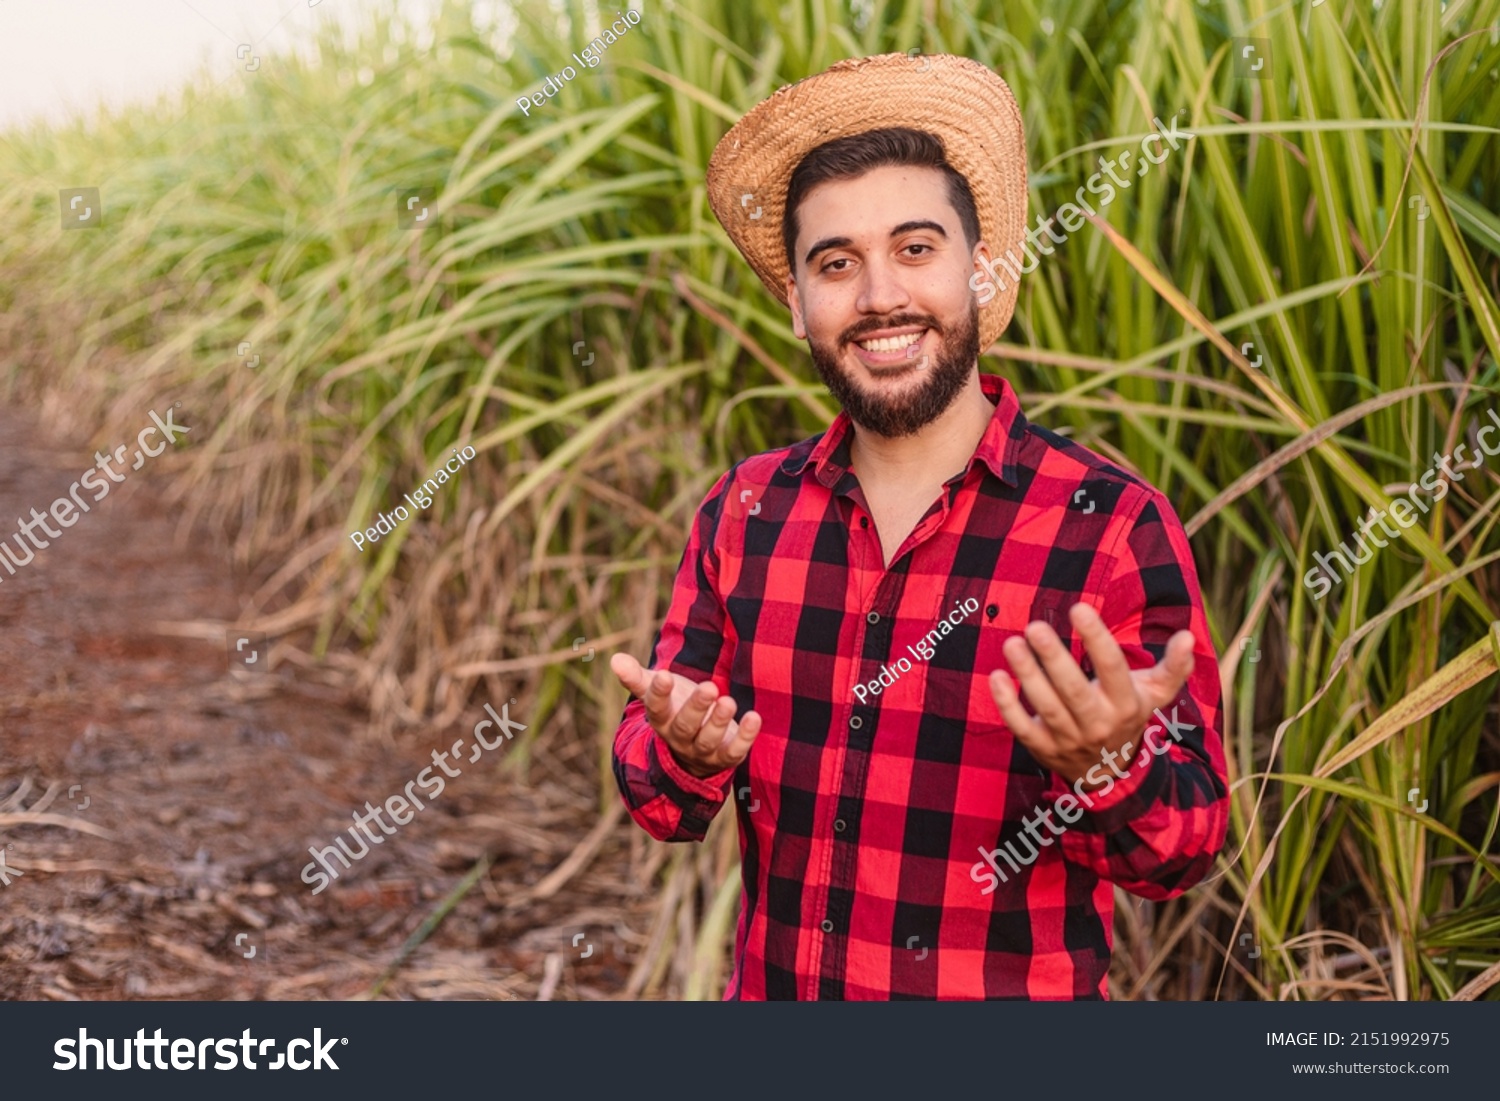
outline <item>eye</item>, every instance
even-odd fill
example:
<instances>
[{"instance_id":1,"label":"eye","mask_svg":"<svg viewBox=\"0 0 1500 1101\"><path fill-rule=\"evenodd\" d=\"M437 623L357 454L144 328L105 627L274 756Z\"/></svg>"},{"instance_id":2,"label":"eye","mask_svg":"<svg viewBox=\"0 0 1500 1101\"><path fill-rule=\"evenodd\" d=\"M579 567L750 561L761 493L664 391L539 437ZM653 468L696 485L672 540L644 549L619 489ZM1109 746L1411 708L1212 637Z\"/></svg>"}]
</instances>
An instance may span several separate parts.
<instances>
[{"instance_id":1,"label":"eye","mask_svg":"<svg viewBox=\"0 0 1500 1101\"><path fill-rule=\"evenodd\" d=\"M845 265L849 263L848 258L838 258L829 261L820 267L820 273L826 273L832 271L841 271L846 269L840 267L835 267L835 265Z\"/></svg>"},{"instance_id":2,"label":"eye","mask_svg":"<svg viewBox=\"0 0 1500 1101\"><path fill-rule=\"evenodd\" d=\"M922 243L914 243L904 247L902 251L914 256L919 256L923 254L922 252L912 252L912 250L925 250L927 253L933 251L932 246Z\"/></svg>"}]
</instances>

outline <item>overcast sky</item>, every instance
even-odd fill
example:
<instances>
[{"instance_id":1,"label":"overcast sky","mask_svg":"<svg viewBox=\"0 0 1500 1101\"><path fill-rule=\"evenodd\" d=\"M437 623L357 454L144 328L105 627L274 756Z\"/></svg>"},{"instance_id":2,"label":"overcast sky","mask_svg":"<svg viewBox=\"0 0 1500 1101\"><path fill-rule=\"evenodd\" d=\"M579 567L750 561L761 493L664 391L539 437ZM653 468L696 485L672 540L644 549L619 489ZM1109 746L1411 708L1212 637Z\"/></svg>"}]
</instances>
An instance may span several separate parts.
<instances>
[{"instance_id":1,"label":"overcast sky","mask_svg":"<svg viewBox=\"0 0 1500 1101\"><path fill-rule=\"evenodd\" d=\"M320 22L333 21L349 26L366 8L381 6L382 0L187 0L0 0L0 128L35 118L58 119L102 101L115 104L148 98L181 84L202 60L233 67L239 44L252 46L242 63L289 49ZM418 13L429 9L435 0L396 0L403 11ZM494 9L493 3L477 3L481 10Z\"/></svg>"}]
</instances>

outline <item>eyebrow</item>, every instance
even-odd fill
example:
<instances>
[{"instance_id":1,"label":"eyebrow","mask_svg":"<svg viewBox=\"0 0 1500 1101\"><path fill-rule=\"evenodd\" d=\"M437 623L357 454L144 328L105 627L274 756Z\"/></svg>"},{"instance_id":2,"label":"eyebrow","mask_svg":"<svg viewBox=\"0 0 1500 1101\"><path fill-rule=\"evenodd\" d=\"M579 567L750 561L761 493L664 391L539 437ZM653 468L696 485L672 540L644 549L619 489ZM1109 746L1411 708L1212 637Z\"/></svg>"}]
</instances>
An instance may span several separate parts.
<instances>
[{"instance_id":1,"label":"eyebrow","mask_svg":"<svg viewBox=\"0 0 1500 1101\"><path fill-rule=\"evenodd\" d=\"M943 226L935 221L922 219L903 222L892 229L890 236L893 238L912 231L924 229L934 231L946 240L947 234ZM804 259L804 264L809 266L816 255L821 252L837 248L847 247L853 242L847 237L830 237L818 241L809 250Z\"/></svg>"},{"instance_id":2,"label":"eyebrow","mask_svg":"<svg viewBox=\"0 0 1500 1101\"><path fill-rule=\"evenodd\" d=\"M932 220L913 220L901 224L892 229L891 236L893 237L920 229L926 229L934 231L946 239L948 234L942 225Z\"/></svg>"},{"instance_id":3,"label":"eyebrow","mask_svg":"<svg viewBox=\"0 0 1500 1101\"><path fill-rule=\"evenodd\" d=\"M810 266L813 259L818 253L832 249L846 247L852 243L848 237L831 237L820 240L813 245L805 256L804 264Z\"/></svg>"}]
</instances>

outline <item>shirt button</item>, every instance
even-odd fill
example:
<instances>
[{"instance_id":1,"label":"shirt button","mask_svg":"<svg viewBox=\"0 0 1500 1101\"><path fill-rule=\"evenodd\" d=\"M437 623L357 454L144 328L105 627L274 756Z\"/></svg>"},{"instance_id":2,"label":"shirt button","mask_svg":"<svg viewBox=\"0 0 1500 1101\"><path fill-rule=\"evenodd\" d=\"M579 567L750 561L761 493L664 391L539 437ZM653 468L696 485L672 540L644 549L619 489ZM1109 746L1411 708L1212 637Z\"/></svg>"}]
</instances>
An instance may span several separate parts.
<instances>
[{"instance_id":1,"label":"shirt button","mask_svg":"<svg viewBox=\"0 0 1500 1101\"><path fill-rule=\"evenodd\" d=\"M869 518L866 516L862 516L860 519L860 527L867 529L869 526Z\"/></svg>"},{"instance_id":2,"label":"shirt button","mask_svg":"<svg viewBox=\"0 0 1500 1101\"><path fill-rule=\"evenodd\" d=\"M832 921L827 919L824 919L821 924L821 928L824 933L831 933L834 929L834 925Z\"/></svg>"},{"instance_id":3,"label":"shirt button","mask_svg":"<svg viewBox=\"0 0 1500 1101\"><path fill-rule=\"evenodd\" d=\"M856 715L851 718L850 723L850 728L857 730L862 727L862 717Z\"/></svg>"},{"instance_id":4,"label":"shirt button","mask_svg":"<svg viewBox=\"0 0 1500 1101\"><path fill-rule=\"evenodd\" d=\"M834 827L836 832L843 832L847 827L846 821L841 818L835 821Z\"/></svg>"},{"instance_id":5,"label":"shirt button","mask_svg":"<svg viewBox=\"0 0 1500 1101\"><path fill-rule=\"evenodd\" d=\"M872 611L867 614L867 622L873 625L874 624L878 623L880 617L878 613Z\"/></svg>"}]
</instances>

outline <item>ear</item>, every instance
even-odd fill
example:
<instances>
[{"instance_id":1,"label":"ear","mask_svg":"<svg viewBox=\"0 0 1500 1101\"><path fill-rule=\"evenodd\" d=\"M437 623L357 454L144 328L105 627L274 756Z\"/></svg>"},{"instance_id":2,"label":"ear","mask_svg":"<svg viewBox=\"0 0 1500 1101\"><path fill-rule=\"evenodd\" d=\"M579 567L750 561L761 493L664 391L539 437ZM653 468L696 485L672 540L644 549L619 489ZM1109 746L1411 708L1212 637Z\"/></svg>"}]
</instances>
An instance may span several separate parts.
<instances>
[{"instance_id":1,"label":"ear","mask_svg":"<svg viewBox=\"0 0 1500 1101\"><path fill-rule=\"evenodd\" d=\"M788 305L791 310L794 334L798 340L807 340L807 332L804 320L801 301L795 278L790 272L787 277L786 284Z\"/></svg>"},{"instance_id":2,"label":"ear","mask_svg":"<svg viewBox=\"0 0 1500 1101\"><path fill-rule=\"evenodd\" d=\"M987 277L993 272L994 264L987 243L981 238L975 245L972 251L972 258L975 272L984 273Z\"/></svg>"}]
</instances>

